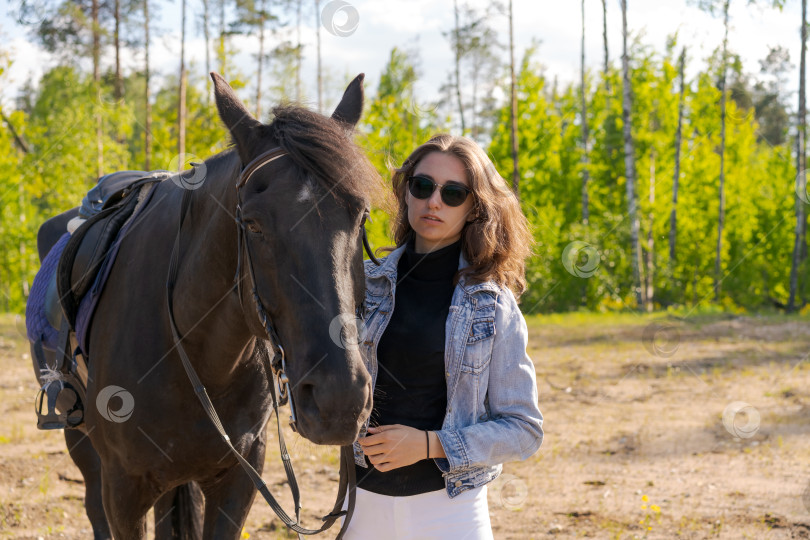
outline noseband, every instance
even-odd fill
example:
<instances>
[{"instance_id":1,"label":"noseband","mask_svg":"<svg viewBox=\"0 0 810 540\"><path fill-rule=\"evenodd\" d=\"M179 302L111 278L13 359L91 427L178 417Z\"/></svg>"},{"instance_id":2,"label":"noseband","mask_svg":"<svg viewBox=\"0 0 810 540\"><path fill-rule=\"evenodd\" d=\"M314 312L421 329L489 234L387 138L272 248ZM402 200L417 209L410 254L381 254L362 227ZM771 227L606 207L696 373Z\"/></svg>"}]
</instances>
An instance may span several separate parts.
<instances>
[{"instance_id":1,"label":"noseband","mask_svg":"<svg viewBox=\"0 0 810 540\"><path fill-rule=\"evenodd\" d=\"M353 450L351 445L341 447L341 462L338 493L332 512L323 517L323 525L318 529L305 529L300 524L300 493L283 436L278 411L279 405L290 404L290 426L294 432L298 432L297 420L294 407L283 347L258 294L250 247L246 239L242 208L241 190L258 169L286 155L286 151L278 146L261 154L244 167L236 182L237 203L235 220L237 224L237 267L234 281L242 310L244 314L242 286L242 253L246 254L248 274L251 282L251 296L260 322L270 342L273 352L270 364L273 381L270 386L273 407L277 420L280 451L295 507L295 520L289 517L270 492L258 472L233 446L223 427L204 386L193 367L185 351L174 319L172 298L179 268L180 236L182 225L190 203L192 190L185 190L181 203L180 223L171 256L166 288L169 319L175 345L187 374L202 405L223 440L267 502L286 526L301 535L317 534L329 528L339 517L346 516L337 538L342 538L346 531L355 505L355 476ZM361 226L364 249L375 264L381 264L373 255L365 230L365 220ZM349 499L347 510L341 510L347 494Z\"/></svg>"}]
</instances>

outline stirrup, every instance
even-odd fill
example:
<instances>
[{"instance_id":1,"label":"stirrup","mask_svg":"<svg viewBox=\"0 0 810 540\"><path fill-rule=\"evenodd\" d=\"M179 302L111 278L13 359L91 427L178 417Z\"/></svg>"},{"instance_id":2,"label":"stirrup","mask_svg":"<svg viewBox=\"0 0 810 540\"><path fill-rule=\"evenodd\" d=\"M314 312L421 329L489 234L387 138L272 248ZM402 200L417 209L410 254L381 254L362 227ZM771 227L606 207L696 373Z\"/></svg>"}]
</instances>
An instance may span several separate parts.
<instances>
[{"instance_id":1,"label":"stirrup","mask_svg":"<svg viewBox=\"0 0 810 540\"><path fill-rule=\"evenodd\" d=\"M37 428L41 430L68 429L76 428L83 423L84 415L83 404L76 389L69 383L62 380L53 380L43 385L35 399L35 411L38 417ZM47 395L47 403L44 401Z\"/></svg>"}]
</instances>

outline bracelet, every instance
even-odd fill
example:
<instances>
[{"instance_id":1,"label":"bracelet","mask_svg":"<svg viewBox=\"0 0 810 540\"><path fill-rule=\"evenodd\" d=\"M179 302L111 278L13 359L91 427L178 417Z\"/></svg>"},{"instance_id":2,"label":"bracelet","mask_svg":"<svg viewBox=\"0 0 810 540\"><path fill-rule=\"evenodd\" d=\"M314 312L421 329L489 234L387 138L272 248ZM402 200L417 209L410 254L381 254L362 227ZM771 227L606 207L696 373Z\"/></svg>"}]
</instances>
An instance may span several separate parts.
<instances>
[{"instance_id":1,"label":"bracelet","mask_svg":"<svg viewBox=\"0 0 810 540\"><path fill-rule=\"evenodd\" d=\"M425 431L426 440L427 448L427 455L426 459L430 459L430 451L429 432L427 431Z\"/></svg>"}]
</instances>

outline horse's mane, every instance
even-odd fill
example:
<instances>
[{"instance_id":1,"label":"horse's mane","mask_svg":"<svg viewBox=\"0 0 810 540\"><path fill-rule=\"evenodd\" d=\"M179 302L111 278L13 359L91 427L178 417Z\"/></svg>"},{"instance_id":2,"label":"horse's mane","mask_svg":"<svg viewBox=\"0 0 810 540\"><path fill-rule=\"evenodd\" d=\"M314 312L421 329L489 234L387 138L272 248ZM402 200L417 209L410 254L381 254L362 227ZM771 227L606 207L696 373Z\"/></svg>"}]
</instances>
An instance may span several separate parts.
<instances>
[{"instance_id":1,"label":"horse's mane","mask_svg":"<svg viewBox=\"0 0 810 540\"><path fill-rule=\"evenodd\" d=\"M381 177L362 150L353 140L353 132L346 126L327 117L296 105L284 105L275 107L272 111L273 119L271 123L262 127L262 136L272 137L285 150L296 165L340 199L357 200L355 199L373 200L380 196L383 189Z\"/></svg>"}]
</instances>

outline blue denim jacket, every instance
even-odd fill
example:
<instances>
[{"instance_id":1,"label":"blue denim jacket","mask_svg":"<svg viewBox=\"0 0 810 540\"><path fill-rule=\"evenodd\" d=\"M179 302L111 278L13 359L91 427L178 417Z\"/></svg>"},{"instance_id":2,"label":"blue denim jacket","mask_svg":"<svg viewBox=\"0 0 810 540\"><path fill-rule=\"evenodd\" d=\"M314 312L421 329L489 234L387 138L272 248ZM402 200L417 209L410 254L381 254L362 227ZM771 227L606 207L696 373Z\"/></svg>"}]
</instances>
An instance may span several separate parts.
<instances>
[{"instance_id":1,"label":"blue denim jacket","mask_svg":"<svg viewBox=\"0 0 810 540\"><path fill-rule=\"evenodd\" d=\"M539 410L535 368L526 351L528 339L527 325L512 292L491 282L466 285L463 277L454 289L446 325L445 370L447 389L447 409L441 431L436 432L447 457L433 460L443 473L448 494L452 498L466 490L481 486L497 478L501 471L503 462L526 459L537 451L543 439L542 415ZM366 290L360 348L365 363L375 385L377 374L377 346L393 312L398 261L405 248L404 244L390 253L378 266L366 260ZM354 442L355 462L366 467L362 448ZM459 269L469 265L461 253ZM368 420L360 433L361 438L367 434Z\"/></svg>"}]
</instances>

